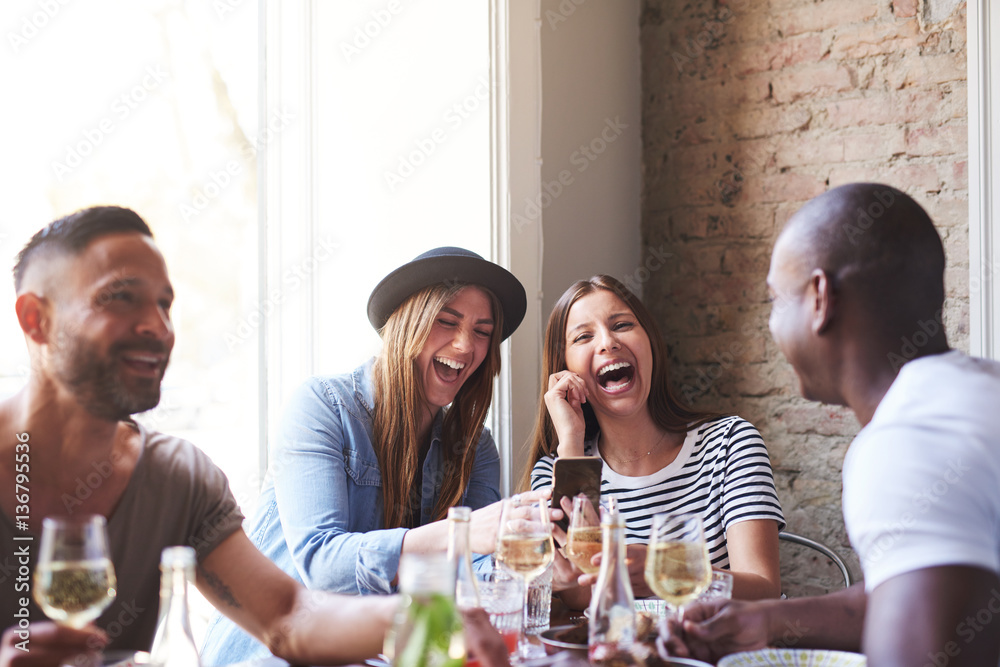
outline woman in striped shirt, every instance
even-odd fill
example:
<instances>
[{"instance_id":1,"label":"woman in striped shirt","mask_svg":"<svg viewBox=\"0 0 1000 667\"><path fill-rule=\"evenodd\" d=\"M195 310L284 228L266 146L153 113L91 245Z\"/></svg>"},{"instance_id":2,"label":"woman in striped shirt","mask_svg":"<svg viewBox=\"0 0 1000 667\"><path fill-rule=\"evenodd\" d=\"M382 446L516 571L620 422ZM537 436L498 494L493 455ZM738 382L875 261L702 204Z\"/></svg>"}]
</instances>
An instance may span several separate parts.
<instances>
[{"instance_id":1,"label":"woman in striped shirt","mask_svg":"<svg viewBox=\"0 0 1000 667\"><path fill-rule=\"evenodd\" d=\"M532 445L532 457L521 486L539 489L551 486L554 459L559 456L600 456L603 461L601 497L615 496L626 519L626 537L632 584L637 598L652 595L642 576L652 516L661 512L701 514L713 567L730 571L734 577L733 597L747 599L779 596L778 532L784 523L765 446L755 427L742 418L695 411L679 402L669 385L666 349L656 323L641 301L614 277L601 275L571 285L555 305L546 328L543 381L548 385L540 403ZM589 599L589 587L597 575L584 575L560 556L554 584L569 606L584 606Z\"/></svg>"}]
</instances>

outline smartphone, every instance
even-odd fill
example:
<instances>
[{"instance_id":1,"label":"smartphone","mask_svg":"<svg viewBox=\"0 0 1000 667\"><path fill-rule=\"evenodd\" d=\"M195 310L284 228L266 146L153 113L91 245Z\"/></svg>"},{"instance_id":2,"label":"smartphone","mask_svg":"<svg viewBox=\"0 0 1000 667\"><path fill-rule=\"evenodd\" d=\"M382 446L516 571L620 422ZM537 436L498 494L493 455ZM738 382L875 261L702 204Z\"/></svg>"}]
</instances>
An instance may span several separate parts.
<instances>
[{"instance_id":1,"label":"smartphone","mask_svg":"<svg viewBox=\"0 0 1000 667\"><path fill-rule=\"evenodd\" d=\"M599 507L600 499L601 475L603 462L598 456L562 457L556 459L554 463L554 479L550 507L562 509L561 498L566 497L571 499L579 493L586 494L595 508ZM568 531L569 523L569 518L568 514L557 523L564 531Z\"/></svg>"}]
</instances>

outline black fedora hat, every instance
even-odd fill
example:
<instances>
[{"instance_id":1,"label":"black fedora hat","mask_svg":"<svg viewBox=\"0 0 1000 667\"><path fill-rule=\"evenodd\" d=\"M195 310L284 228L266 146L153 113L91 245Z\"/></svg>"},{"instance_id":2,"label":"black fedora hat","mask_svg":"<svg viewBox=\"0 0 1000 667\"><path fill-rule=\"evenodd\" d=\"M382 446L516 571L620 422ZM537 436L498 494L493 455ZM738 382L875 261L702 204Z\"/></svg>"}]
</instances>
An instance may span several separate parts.
<instances>
[{"instance_id":1,"label":"black fedora hat","mask_svg":"<svg viewBox=\"0 0 1000 667\"><path fill-rule=\"evenodd\" d=\"M457 247L439 247L420 254L412 261L397 268L380 281L371 294L367 306L368 320L378 332L384 327L390 315L411 295L426 287L441 283L456 283L478 285L489 289L499 299L503 312L502 341L510 336L523 319L526 309L526 293L518 279L507 270L471 251Z\"/></svg>"}]
</instances>

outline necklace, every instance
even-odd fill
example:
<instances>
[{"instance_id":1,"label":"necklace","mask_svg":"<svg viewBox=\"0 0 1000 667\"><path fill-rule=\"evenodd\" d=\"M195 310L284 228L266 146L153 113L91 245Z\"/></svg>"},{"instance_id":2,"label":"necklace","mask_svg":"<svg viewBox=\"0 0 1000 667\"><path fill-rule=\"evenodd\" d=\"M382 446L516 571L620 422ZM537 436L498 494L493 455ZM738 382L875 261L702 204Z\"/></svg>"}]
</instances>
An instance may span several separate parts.
<instances>
[{"instance_id":1,"label":"necklace","mask_svg":"<svg viewBox=\"0 0 1000 667\"><path fill-rule=\"evenodd\" d=\"M619 464L626 464L637 461L651 455L654 450L663 442L668 432L665 430L663 434L660 438L648 452L637 457L629 459L620 459L613 457L607 456L604 452L600 452L600 444L598 444L598 449L602 456L604 458Z\"/></svg>"}]
</instances>

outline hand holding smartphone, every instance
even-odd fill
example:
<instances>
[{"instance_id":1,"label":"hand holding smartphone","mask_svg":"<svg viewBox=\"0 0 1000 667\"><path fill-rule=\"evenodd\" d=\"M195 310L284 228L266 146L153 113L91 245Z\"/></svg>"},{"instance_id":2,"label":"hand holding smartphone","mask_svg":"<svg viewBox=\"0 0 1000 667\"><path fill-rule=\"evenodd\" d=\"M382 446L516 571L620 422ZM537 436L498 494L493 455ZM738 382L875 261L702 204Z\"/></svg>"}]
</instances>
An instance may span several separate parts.
<instances>
[{"instance_id":1,"label":"hand holding smartphone","mask_svg":"<svg viewBox=\"0 0 1000 667\"><path fill-rule=\"evenodd\" d=\"M602 460L598 457L560 457L555 460L554 465L551 507L563 509L565 516L556 523L565 533L569 529L569 514L572 507L572 500L578 493L584 493L590 500L593 507L598 509L600 502L600 495ZM564 508L562 501L564 497L569 499Z\"/></svg>"}]
</instances>

